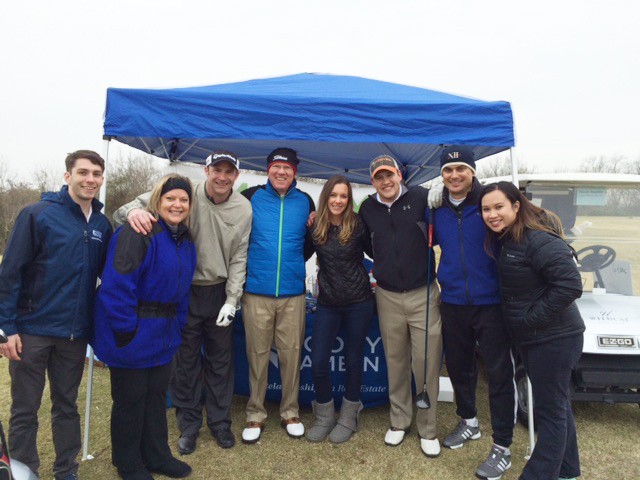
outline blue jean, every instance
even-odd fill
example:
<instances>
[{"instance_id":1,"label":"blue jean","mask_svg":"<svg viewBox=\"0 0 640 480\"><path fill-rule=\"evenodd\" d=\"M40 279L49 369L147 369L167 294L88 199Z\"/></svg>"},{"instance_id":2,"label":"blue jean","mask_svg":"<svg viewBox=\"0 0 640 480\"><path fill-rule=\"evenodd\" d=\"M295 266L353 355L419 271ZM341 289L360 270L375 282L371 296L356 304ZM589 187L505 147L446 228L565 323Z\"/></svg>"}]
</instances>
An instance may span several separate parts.
<instances>
[{"instance_id":1,"label":"blue jean","mask_svg":"<svg viewBox=\"0 0 640 480\"><path fill-rule=\"evenodd\" d=\"M332 399L332 387L329 364L333 346L339 330L343 326L343 334L345 366L345 392L344 396L347 400L355 402L359 401L362 378L363 364L363 350L366 336L374 310L374 298L368 300L343 306L331 306L318 304L316 317L313 326L311 346L312 374L318 403L326 403Z\"/></svg>"},{"instance_id":2,"label":"blue jean","mask_svg":"<svg viewBox=\"0 0 640 480\"><path fill-rule=\"evenodd\" d=\"M534 416L537 422L538 432L538 439L531 457L525 466L520 479L541 480L579 477L580 471L577 437L571 405L570 384L573 369L581 355L584 337L580 334L549 340L540 344L516 346L520 355L532 385L534 401Z\"/></svg>"}]
</instances>

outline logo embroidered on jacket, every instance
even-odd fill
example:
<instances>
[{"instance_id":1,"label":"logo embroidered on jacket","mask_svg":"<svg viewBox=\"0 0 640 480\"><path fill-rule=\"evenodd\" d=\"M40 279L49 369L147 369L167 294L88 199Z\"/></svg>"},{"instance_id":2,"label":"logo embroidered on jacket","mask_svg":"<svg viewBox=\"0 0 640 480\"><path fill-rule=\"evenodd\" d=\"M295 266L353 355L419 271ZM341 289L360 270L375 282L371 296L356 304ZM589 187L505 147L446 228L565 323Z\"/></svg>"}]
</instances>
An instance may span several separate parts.
<instances>
[{"instance_id":1,"label":"logo embroidered on jacket","mask_svg":"<svg viewBox=\"0 0 640 480\"><path fill-rule=\"evenodd\" d=\"M96 230L92 230L92 235L91 239L94 240L98 240L96 241L102 242L102 232Z\"/></svg>"},{"instance_id":2,"label":"logo embroidered on jacket","mask_svg":"<svg viewBox=\"0 0 640 480\"><path fill-rule=\"evenodd\" d=\"M410 210L411 206L412 205L405 205L407 206L403 206L403 210Z\"/></svg>"}]
</instances>

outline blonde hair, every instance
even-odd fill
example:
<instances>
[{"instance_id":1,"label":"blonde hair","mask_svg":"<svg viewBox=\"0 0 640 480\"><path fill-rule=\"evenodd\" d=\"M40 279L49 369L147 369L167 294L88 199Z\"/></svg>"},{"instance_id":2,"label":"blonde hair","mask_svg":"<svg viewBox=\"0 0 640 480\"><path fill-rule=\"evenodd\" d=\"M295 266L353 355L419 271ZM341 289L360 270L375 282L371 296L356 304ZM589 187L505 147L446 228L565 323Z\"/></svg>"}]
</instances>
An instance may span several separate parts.
<instances>
[{"instance_id":1,"label":"blonde hair","mask_svg":"<svg viewBox=\"0 0 640 480\"><path fill-rule=\"evenodd\" d=\"M313 238L317 244L322 245L326 243L330 226L330 212L328 206L330 196L335 186L339 184L345 184L348 189L348 203L346 207L341 220L340 231L338 237L339 242L343 245L348 243L357 225L357 218L353 208L353 197L351 184L344 176L336 175L330 178L325 184L320 195L316 219L314 223Z\"/></svg>"},{"instance_id":2,"label":"blonde hair","mask_svg":"<svg viewBox=\"0 0 640 480\"><path fill-rule=\"evenodd\" d=\"M159 180L152 189L149 201L146 209L157 219L159 218L159 211L158 211L162 195L162 191L166 184L171 181L176 181L185 182L189 185L191 185L190 181L187 177L174 173L166 175ZM191 212L192 200L193 202L191 191L188 191L189 199L189 214L185 220L184 223L188 224L188 219Z\"/></svg>"}]
</instances>

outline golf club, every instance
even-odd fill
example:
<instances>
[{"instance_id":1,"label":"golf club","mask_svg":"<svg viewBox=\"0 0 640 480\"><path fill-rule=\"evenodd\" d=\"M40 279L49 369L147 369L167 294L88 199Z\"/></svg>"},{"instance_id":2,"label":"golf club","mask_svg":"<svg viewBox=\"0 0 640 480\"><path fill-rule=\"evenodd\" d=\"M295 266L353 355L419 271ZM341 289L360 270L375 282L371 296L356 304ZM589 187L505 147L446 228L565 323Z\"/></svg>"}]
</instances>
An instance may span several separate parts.
<instances>
[{"instance_id":1,"label":"golf club","mask_svg":"<svg viewBox=\"0 0 640 480\"><path fill-rule=\"evenodd\" d=\"M416 406L420 409L429 409L431 405L427 389L428 344L430 308L430 304L431 274L430 276L432 257L433 235L433 229L434 209L431 209L430 216L430 220L428 228L428 260L427 264L428 268L427 277L427 306L425 334L424 368L424 380L423 389L416 399Z\"/></svg>"}]
</instances>

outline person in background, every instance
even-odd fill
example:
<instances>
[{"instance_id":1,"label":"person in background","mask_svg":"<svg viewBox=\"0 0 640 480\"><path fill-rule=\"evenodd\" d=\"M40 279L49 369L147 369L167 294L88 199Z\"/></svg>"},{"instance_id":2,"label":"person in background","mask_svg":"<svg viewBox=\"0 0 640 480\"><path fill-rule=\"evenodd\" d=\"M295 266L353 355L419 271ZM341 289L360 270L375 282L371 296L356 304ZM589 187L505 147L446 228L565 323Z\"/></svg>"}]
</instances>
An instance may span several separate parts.
<instances>
[{"instance_id":1,"label":"person in background","mask_svg":"<svg viewBox=\"0 0 640 480\"><path fill-rule=\"evenodd\" d=\"M381 333L388 371L391 426L385 436L385 445L400 446L411 424L413 411L412 371L416 384L422 385L425 375L425 337L428 329L428 358L427 391L432 403L430 409L418 409L416 419L421 450L428 457L437 457L440 453L440 444L437 438L436 415L442 352L441 323L439 310L440 294L435 278L435 260L428 266L429 247L424 214L427 206L428 190L418 186L408 189L402 182L402 174L395 159L388 155L381 155L370 162L371 181L377 192L364 199L359 212L367 230L367 235L371 242L374 262L373 273L377 281L376 298ZM431 289L429 305L427 305L427 289ZM436 258L431 250L431 259Z\"/></svg>"},{"instance_id":2,"label":"person in background","mask_svg":"<svg viewBox=\"0 0 640 480\"><path fill-rule=\"evenodd\" d=\"M296 151L288 148L276 148L267 157L267 184L246 189L243 193L251 202L253 215L247 265L247 280L242 300L243 318L246 335L246 347L249 369L250 397L246 406L247 424L242 433L243 443L253 444L259 441L267 414L264 404L267 386L269 360L272 343L277 348L282 384L282 398L280 406L281 425L292 439L304 437L304 426L299 417L299 405L300 359L305 327L305 261L313 254L313 245L306 229L308 218L315 209L313 201L307 194L296 188L295 176L299 162Z\"/></svg>"},{"instance_id":3,"label":"person in background","mask_svg":"<svg viewBox=\"0 0 640 480\"><path fill-rule=\"evenodd\" d=\"M487 251L492 252L491 243L497 241L501 246L498 261L502 307L508 330L532 385L534 400L533 412L537 421L538 433L536 446L520 477L523 480L558 479L574 478L580 476L580 467L577 438L571 404L570 386L572 371L581 356L585 326L575 302L582 295L582 281L571 249L561 236L560 221L555 215L534 205L510 182L499 182L485 186L480 196L480 202L483 220L491 232L487 242Z\"/></svg>"},{"instance_id":4,"label":"person in background","mask_svg":"<svg viewBox=\"0 0 640 480\"><path fill-rule=\"evenodd\" d=\"M110 244L106 263L95 306L95 330L92 341L96 354L110 368L112 400L111 431L112 461L120 477L126 480L149 480L153 478L149 472L159 473L173 478L182 478L191 474L191 467L172 456L168 443L168 431L166 413L166 394L169 382L172 358L180 346L182 330L186 323L190 287L196 264L196 251L186 221L191 207L192 189L189 179L175 174L171 174L162 178L152 191L148 209L157 219L149 233L145 235L136 232L127 223L116 231Z\"/></svg>"},{"instance_id":5,"label":"person in background","mask_svg":"<svg viewBox=\"0 0 640 480\"><path fill-rule=\"evenodd\" d=\"M197 251L196 270L191 287L187 324L183 330L180 347L174 359L174 370L170 382L170 393L181 435L178 441L178 451L183 456L195 451L197 438L203 422L203 408L206 408L206 423L220 448L232 448L235 444L235 438L231 429L231 407L234 380L233 335L231 324L241 295L246 273L247 250L252 216L250 203L232 188L239 176L240 161L234 153L218 149L206 158L204 170L207 179L194 185L189 226ZM148 202L149 195L145 193L113 214L116 223L128 222L136 232L150 232L155 219L144 207Z\"/></svg>"},{"instance_id":6,"label":"person in background","mask_svg":"<svg viewBox=\"0 0 640 480\"><path fill-rule=\"evenodd\" d=\"M0 353L10 360L9 371L11 378L11 415L9 429L11 456L27 466L37 475L40 464L36 443L38 428L38 413L45 384L45 375L48 375L52 404L51 419L55 457L53 471L56 479L73 480L78 478L78 464L76 459L81 447L80 419L76 403L83 372L89 332L93 321L93 305L97 278L103 267L112 228L106 217L100 212L103 206L96 198L104 179L105 162L98 153L88 150L79 150L66 156L65 186L58 192L44 193L40 201L23 209L17 218L0 266L0 327L8 337L8 342L0 345Z\"/></svg>"},{"instance_id":7,"label":"person in background","mask_svg":"<svg viewBox=\"0 0 640 480\"><path fill-rule=\"evenodd\" d=\"M330 442L339 443L347 441L358 428L359 415L363 407L360 397L363 365L363 350L366 336L374 310L374 304L369 277L363 263L363 253L368 244L365 230L361 220L353 209L353 196L350 184L344 176L333 176L325 184L320 195L318 212L312 230L312 236L319 264L318 281L319 287L318 306L311 339L312 374L316 393L312 406L315 416L315 423L306 433L307 440L314 442L324 441L328 434ZM345 391L338 420L336 424L329 365L333 344L341 327L344 331L345 373Z\"/></svg>"},{"instance_id":8,"label":"person in background","mask_svg":"<svg viewBox=\"0 0 640 480\"><path fill-rule=\"evenodd\" d=\"M444 185L443 206L427 210L427 222L433 222L435 244L440 245L441 251L437 273L442 295L440 309L442 319L443 339L447 370L453 386L459 422L453 432L444 439L443 446L453 449L461 448L467 440L481 438L476 406L477 373L476 348L480 351L488 378L489 402L493 432L493 446L487 458L477 469L476 476L482 479L499 479L511 465L511 453L509 448L512 442L516 413L514 375L515 367L511 352L511 342L502 316L496 261L483 248L487 229L479 213L478 201L482 187L475 176L475 157L472 148L454 144L443 149L441 153L441 173Z\"/></svg>"}]
</instances>

